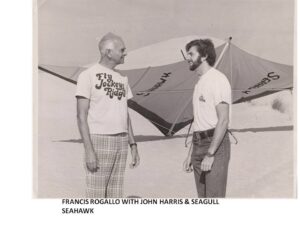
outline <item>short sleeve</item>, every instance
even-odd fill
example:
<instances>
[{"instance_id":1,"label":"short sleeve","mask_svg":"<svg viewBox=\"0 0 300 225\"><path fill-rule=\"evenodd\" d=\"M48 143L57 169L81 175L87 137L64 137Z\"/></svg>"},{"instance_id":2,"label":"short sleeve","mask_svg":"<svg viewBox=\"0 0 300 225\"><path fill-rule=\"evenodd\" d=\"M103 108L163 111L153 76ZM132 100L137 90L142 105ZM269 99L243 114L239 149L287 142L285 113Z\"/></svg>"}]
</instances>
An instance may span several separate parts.
<instances>
[{"instance_id":1,"label":"short sleeve","mask_svg":"<svg viewBox=\"0 0 300 225\"><path fill-rule=\"evenodd\" d=\"M214 99L214 104L215 106L222 102L227 102L225 103L231 104L232 102L231 91L231 87L229 82L226 77L222 77L216 80L215 81Z\"/></svg>"},{"instance_id":2,"label":"short sleeve","mask_svg":"<svg viewBox=\"0 0 300 225\"><path fill-rule=\"evenodd\" d=\"M128 88L127 93L127 99L129 99L133 98L133 96L129 83L127 83Z\"/></svg>"},{"instance_id":3,"label":"short sleeve","mask_svg":"<svg viewBox=\"0 0 300 225\"><path fill-rule=\"evenodd\" d=\"M89 75L86 73L84 72L80 74L78 78L76 92L75 96L77 97L80 96L90 99L91 91L91 83Z\"/></svg>"}]
</instances>

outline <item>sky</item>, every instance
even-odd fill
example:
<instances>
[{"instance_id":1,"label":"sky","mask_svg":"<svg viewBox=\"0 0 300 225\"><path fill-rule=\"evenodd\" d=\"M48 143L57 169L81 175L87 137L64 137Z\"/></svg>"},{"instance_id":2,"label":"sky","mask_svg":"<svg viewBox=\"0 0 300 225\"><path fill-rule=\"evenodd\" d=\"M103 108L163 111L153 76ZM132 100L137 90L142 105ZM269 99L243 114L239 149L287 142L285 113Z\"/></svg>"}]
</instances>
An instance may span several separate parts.
<instances>
[{"instance_id":1,"label":"sky","mask_svg":"<svg viewBox=\"0 0 300 225\"><path fill-rule=\"evenodd\" d=\"M85 65L95 61L99 58L97 44L99 39L108 32L113 32L123 37L128 51L173 38L194 35L204 35L222 39L233 37L233 43L247 52L272 61L292 65L294 54L294 0L288 0L170 0L48 0L38 0L38 41L39 63L44 64L71 66Z\"/></svg>"}]
</instances>

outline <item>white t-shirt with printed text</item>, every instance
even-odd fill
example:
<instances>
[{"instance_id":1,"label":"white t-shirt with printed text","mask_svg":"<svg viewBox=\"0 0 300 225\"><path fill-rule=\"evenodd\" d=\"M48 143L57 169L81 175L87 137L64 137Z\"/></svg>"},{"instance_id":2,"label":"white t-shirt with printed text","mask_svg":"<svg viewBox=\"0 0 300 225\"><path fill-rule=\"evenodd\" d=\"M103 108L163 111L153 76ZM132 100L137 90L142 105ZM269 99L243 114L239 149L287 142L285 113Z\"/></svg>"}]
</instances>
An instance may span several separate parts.
<instances>
[{"instance_id":1,"label":"white t-shirt with printed text","mask_svg":"<svg viewBox=\"0 0 300 225\"><path fill-rule=\"evenodd\" d=\"M128 111L127 100L133 97L131 90L128 83L128 78L119 74L119 73L103 66L98 63L79 74L77 83L76 96L81 96L90 99L90 104L88 112L88 123L90 134L115 134L124 132L128 132Z\"/></svg>"},{"instance_id":2,"label":"white t-shirt with printed text","mask_svg":"<svg viewBox=\"0 0 300 225\"><path fill-rule=\"evenodd\" d=\"M224 102L229 103L230 114L231 116L231 104L232 100L231 93L231 87L229 82L226 76L222 73L214 68L210 68L207 72L200 77L199 80L195 86L193 96L193 110L194 118L193 127L194 131L202 131L211 129L215 128L218 121L216 107L219 103Z\"/></svg>"}]
</instances>

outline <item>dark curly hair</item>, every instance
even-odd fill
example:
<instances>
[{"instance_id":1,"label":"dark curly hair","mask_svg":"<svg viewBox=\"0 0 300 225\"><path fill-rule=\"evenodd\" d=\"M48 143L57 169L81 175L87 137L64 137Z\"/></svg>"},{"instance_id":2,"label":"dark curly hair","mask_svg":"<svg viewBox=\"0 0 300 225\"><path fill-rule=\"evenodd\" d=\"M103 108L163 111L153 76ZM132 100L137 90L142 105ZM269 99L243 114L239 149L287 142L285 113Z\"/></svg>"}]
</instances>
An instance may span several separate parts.
<instances>
[{"instance_id":1,"label":"dark curly hair","mask_svg":"<svg viewBox=\"0 0 300 225\"><path fill-rule=\"evenodd\" d=\"M202 57L205 56L207 56L207 60L206 60L210 66L213 66L216 60L216 54L213 42L209 39L200 39L198 40L194 40L190 42L186 45L186 51L189 51L191 47L196 46L196 48L199 53Z\"/></svg>"}]
</instances>

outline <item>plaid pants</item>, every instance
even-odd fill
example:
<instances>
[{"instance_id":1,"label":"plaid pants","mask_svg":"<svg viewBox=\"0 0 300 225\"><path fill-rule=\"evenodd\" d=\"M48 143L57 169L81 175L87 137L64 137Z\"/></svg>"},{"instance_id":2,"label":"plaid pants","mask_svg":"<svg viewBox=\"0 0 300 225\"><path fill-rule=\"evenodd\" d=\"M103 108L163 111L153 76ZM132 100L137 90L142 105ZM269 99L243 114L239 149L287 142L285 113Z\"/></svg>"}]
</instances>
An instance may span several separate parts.
<instances>
[{"instance_id":1,"label":"plaid pants","mask_svg":"<svg viewBox=\"0 0 300 225\"><path fill-rule=\"evenodd\" d=\"M99 170L98 168L97 172L91 173L86 167L86 194L87 198L121 198L123 195L123 191L124 175L126 166L126 162L128 150L128 135L124 133L121 135L111 136L95 134L91 134L91 140L97 157Z\"/></svg>"}]
</instances>

